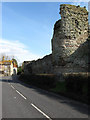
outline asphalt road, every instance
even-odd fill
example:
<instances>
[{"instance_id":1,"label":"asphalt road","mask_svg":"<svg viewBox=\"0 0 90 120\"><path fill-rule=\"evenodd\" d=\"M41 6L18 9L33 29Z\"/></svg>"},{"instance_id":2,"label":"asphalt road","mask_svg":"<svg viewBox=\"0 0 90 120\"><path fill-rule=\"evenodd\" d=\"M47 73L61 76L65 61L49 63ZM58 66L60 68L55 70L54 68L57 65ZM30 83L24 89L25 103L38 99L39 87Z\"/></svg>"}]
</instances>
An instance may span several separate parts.
<instances>
[{"instance_id":1,"label":"asphalt road","mask_svg":"<svg viewBox=\"0 0 90 120\"><path fill-rule=\"evenodd\" d=\"M4 77L0 78L0 85L2 82L2 117L5 118L46 118L50 120L52 120L55 118L88 118L88 106L84 104L77 102L74 101L65 97L54 95L56 94L48 93L48 92L34 87L28 86L19 81L17 77L11 78L13 77Z\"/></svg>"}]
</instances>

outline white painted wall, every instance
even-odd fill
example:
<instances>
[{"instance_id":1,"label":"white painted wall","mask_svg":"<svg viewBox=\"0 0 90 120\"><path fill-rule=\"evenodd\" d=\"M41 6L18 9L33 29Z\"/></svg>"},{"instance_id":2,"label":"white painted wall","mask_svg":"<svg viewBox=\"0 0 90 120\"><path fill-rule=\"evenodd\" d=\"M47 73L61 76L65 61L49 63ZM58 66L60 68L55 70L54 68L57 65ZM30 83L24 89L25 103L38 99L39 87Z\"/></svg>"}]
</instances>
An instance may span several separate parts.
<instances>
[{"instance_id":1,"label":"white painted wall","mask_svg":"<svg viewBox=\"0 0 90 120\"><path fill-rule=\"evenodd\" d=\"M17 67L13 67L13 74L15 74L14 72L15 70L17 75Z\"/></svg>"}]
</instances>

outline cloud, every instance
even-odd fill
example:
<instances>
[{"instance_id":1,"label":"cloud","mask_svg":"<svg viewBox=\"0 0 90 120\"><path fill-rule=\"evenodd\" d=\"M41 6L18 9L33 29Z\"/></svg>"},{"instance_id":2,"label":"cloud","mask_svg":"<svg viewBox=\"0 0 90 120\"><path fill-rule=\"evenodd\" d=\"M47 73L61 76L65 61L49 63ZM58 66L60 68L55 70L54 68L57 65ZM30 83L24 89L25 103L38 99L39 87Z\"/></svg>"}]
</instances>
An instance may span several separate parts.
<instances>
[{"instance_id":1,"label":"cloud","mask_svg":"<svg viewBox=\"0 0 90 120\"><path fill-rule=\"evenodd\" d=\"M17 41L12 41L4 39L0 39L0 55L4 55L3 54L7 56L14 56L14 58L16 58L19 64L23 62L24 61L28 61L35 60L41 57L42 56L33 53L29 51L27 46L26 46L22 43L16 40Z\"/></svg>"}]
</instances>

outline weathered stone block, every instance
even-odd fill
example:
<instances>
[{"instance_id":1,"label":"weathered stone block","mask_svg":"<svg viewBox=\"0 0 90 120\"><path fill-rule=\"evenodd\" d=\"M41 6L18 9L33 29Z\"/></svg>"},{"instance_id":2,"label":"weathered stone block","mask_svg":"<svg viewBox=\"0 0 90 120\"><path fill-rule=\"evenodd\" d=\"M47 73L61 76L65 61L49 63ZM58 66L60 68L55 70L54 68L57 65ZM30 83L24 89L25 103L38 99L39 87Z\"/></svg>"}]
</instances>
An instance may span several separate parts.
<instances>
[{"instance_id":1,"label":"weathered stone block","mask_svg":"<svg viewBox=\"0 0 90 120\"><path fill-rule=\"evenodd\" d=\"M54 34L52 40L52 57L55 64L56 65L62 65L59 63L61 58L65 61L67 57L68 57L74 53L78 48L79 46L85 42L86 42L86 41L88 37L88 10L87 12L86 8L78 6L66 4L62 4L61 6L60 4L60 8L61 20L57 21L54 26Z\"/></svg>"}]
</instances>

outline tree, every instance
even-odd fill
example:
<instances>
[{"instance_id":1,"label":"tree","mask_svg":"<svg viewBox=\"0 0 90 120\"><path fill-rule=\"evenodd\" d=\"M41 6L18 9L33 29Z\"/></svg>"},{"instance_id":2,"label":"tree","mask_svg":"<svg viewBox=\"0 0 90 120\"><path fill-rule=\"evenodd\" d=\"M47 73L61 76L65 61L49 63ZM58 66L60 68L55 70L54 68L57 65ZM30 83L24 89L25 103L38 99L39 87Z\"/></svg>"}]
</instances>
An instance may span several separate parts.
<instances>
[{"instance_id":1,"label":"tree","mask_svg":"<svg viewBox=\"0 0 90 120\"><path fill-rule=\"evenodd\" d=\"M12 60L16 65L18 68L18 63L16 59L14 57Z\"/></svg>"},{"instance_id":2,"label":"tree","mask_svg":"<svg viewBox=\"0 0 90 120\"><path fill-rule=\"evenodd\" d=\"M17 75L21 74L22 72L22 67L20 65L17 70Z\"/></svg>"}]
</instances>

